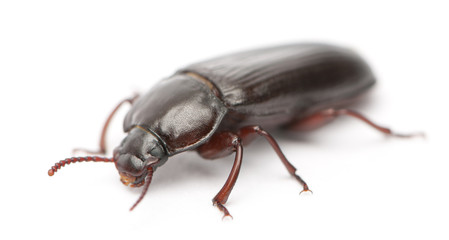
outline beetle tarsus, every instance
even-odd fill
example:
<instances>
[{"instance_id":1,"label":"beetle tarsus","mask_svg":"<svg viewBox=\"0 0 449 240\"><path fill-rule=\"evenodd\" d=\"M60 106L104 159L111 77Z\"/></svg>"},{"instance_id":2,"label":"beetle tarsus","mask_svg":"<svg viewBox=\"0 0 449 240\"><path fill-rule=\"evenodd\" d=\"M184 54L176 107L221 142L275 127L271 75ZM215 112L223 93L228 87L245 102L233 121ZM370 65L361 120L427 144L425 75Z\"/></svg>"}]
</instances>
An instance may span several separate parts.
<instances>
[{"instance_id":1,"label":"beetle tarsus","mask_svg":"<svg viewBox=\"0 0 449 240\"><path fill-rule=\"evenodd\" d=\"M213 200L213 205L217 207L222 213L223 211L223 215L222 220L226 219L228 217L231 219L233 219L232 215L231 215L227 209L223 204L216 200Z\"/></svg>"},{"instance_id":2,"label":"beetle tarsus","mask_svg":"<svg viewBox=\"0 0 449 240\"><path fill-rule=\"evenodd\" d=\"M426 139L426 134L422 132L418 132L409 134L404 134L391 132L391 133L387 135L389 136L401 138L413 138L417 137L421 138Z\"/></svg>"},{"instance_id":3,"label":"beetle tarsus","mask_svg":"<svg viewBox=\"0 0 449 240\"><path fill-rule=\"evenodd\" d=\"M300 195L304 193L309 193L313 194L313 191L307 188L308 189L304 189L299 193Z\"/></svg>"}]
</instances>

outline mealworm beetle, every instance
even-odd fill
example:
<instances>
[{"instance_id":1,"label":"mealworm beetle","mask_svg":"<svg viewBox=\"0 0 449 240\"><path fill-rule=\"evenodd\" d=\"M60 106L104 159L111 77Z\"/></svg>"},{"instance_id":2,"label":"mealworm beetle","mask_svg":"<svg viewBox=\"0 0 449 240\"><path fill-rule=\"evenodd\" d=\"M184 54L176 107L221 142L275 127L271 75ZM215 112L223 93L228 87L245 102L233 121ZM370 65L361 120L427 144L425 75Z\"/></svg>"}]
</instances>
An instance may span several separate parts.
<instances>
[{"instance_id":1,"label":"mealworm beetle","mask_svg":"<svg viewBox=\"0 0 449 240\"><path fill-rule=\"evenodd\" d=\"M189 150L196 150L204 159L216 159L234 153L235 157L231 171L224 185L212 201L226 216L230 216L225 204L237 179L242 161L243 147L250 143L255 137L261 136L267 140L289 172L302 186L304 191L310 191L308 185L296 172L296 168L288 161L275 140L267 131L276 128L298 131L314 129L341 115L348 115L364 121L379 131L391 136L409 137L417 134L404 135L393 133L390 129L379 126L360 114L345 107L355 101L375 83L375 76L365 61L354 52L345 48L323 44L308 43L279 46L236 53L193 64L183 68L171 76L161 81L143 96L123 100L108 117L101 134L100 149L96 154L106 154L105 134L112 117L122 104L127 102L133 105L124 120L124 131L129 134L114 151L111 159L97 156L68 158L55 164L47 173L51 176L64 165L76 162L90 161L97 162L113 162L119 172L121 181L126 185L133 187L143 186L143 191L131 210L143 199L149 187L155 170L166 162L171 156Z\"/></svg>"}]
</instances>

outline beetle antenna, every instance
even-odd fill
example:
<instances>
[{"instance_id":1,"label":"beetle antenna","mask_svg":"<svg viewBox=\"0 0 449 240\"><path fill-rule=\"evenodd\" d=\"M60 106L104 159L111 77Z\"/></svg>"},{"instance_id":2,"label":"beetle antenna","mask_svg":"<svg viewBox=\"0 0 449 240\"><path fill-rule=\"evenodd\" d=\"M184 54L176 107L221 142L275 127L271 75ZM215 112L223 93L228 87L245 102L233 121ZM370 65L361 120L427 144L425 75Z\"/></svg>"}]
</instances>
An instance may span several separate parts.
<instances>
[{"instance_id":1,"label":"beetle antenna","mask_svg":"<svg viewBox=\"0 0 449 240\"><path fill-rule=\"evenodd\" d=\"M130 209L131 212L138 204L139 204L146 194L147 191L151 183L153 173L153 169L154 168L150 167L148 169L148 174L145 180L146 182L145 184L142 192L138 199Z\"/></svg>"},{"instance_id":2,"label":"beetle antenna","mask_svg":"<svg viewBox=\"0 0 449 240\"><path fill-rule=\"evenodd\" d=\"M114 162L113 158L107 158L95 156L88 156L86 157L77 157L67 158L58 162L53 166L51 168L48 172L49 177L50 176L53 176L55 172L57 172L59 169L67 164L69 164L77 162L87 162L91 161L96 162Z\"/></svg>"}]
</instances>

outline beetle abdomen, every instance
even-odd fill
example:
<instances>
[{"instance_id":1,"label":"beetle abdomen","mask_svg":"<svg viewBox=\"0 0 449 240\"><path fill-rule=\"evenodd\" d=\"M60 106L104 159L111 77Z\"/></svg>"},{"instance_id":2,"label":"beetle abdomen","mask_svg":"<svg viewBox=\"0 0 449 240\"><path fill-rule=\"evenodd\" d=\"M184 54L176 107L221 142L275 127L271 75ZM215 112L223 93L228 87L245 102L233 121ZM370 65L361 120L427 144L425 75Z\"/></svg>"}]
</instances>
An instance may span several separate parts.
<instances>
[{"instance_id":1,"label":"beetle abdomen","mask_svg":"<svg viewBox=\"0 0 449 240\"><path fill-rule=\"evenodd\" d=\"M372 72L366 63L353 51L343 48L321 44L295 44L243 52L212 59L191 65L181 70L180 72L193 72L211 81L220 91L222 99L230 110L229 114L237 116L241 124L250 124L253 119L257 119L258 124L265 122L270 122L276 125L306 113L311 109L350 99L362 93L375 83L375 79Z\"/></svg>"}]
</instances>

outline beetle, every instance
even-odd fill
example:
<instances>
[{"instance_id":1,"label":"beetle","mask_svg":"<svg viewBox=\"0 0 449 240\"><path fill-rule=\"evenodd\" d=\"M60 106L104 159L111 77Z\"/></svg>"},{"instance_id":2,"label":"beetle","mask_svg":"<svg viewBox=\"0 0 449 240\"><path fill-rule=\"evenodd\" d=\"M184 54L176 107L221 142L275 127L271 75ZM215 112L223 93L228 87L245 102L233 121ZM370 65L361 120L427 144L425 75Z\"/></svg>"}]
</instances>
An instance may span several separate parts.
<instances>
[{"instance_id":1,"label":"beetle","mask_svg":"<svg viewBox=\"0 0 449 240\"><path fill-rule=\"evenodd\" d=\"M296 169L286 158L275 139L267 132L271 129L282 128L294 131L300 131L314 129L341 115L352 116L365 122L384 134L401 137L415 136L394 133L389 129L378 125L359 113L346 108L375 84L375 78L373 72L365 61L356 53L349 49L337 46L315 43L304 43L278 46L235 53L193 64L183 68L154 86L151 90L141 97L136 96L121 101L108 117L101 134L99 151L91 152L97 155L106 153L105 135L111 118L123 103L133 104L124 120L124 130L127 134L119 146L114 149L112 158L101 157L97 156L68 158L57 163L47 172L51 176L65 164L87 161L114 163L120 175L120 180L126 185L133 187L143 186L143 191L130 210L134 209L145 195L150 185L154 171L174 155L190 150L196 150L204 159L216 159L235 153L233 166L225 183L212 201L225 216L231 216L225 205L238 177L242 161L243 148L257 136L261 136L267 140L289 172L303 187L302 192L310 190L306 182L296 173Z\"/></svg>"}]
</instances>

